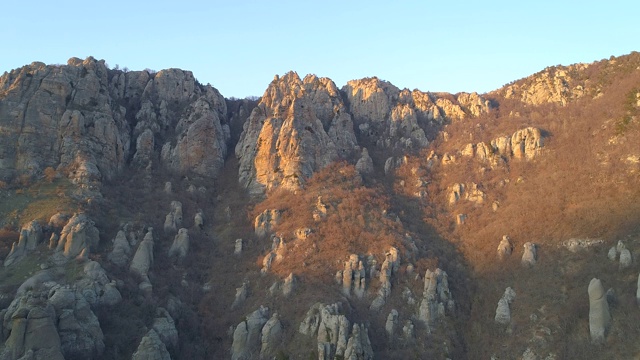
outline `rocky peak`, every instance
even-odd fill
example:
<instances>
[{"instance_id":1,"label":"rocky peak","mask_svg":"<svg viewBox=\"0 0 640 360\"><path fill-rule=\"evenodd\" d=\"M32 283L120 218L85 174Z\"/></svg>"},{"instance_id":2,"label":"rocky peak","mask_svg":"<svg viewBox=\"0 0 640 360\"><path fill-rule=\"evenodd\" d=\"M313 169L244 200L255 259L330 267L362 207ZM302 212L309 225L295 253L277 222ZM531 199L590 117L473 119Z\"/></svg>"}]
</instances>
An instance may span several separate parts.
<instances>
[{"instance_id":1,"label":"rocky peak","mask_svg":"<svg viewBox=\"0 0 640 360\"><path fill-rule=\"evenodd\" d=\"M300 186L316 171L338 159L350 156L356 146L356 142L351 118L346 109L335 84L329 79L309 75L302 80L292 71L281 77L276 76L265 92L259 104L253 111L247 123L235 150L240 162L240 183L252 193L261 193L265 190L281 187L294 189Z\"/></svg>"}]
</instances>

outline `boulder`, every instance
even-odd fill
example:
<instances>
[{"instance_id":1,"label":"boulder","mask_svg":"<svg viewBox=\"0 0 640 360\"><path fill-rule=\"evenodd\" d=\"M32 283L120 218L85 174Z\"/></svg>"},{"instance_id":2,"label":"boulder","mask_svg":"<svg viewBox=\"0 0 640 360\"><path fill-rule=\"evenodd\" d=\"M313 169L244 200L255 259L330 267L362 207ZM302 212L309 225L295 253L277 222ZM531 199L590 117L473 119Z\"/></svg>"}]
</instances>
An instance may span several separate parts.
<instances>
[{"instance_id":1,"label":"boulder","mask_svg":"<svg viewBox=\"0 0 640 360\"><path fill-rule=\"evenodd\" d=\"M204 228L204 215L201 209L199 209L194 218L194 227L201 230Z\"/></svg>"},{"instance_id":2,"label":"boulder","mask_svg":"<svg viewBox=\"0 0 640 360\"><path fill-rule=\"evenodd\" d=\"M512 244L511 244L509 236L505 235L504 235L501 241L498 246L497 252L498 254L498 258L502 260L511 255L513 248Z\"/></svg>"},{"instance_id":3,"label":"boulder","mask_svg":"<svg viewBox=\"0 0 640 360\"><path fill-rule=\"evenodd\" d=\"M537 245L533 243L529 242L528 242L524 244L524 251L521 262L523 266L532 266L536 264L537 260Z\"/></svg>"},{"instance_id":4,"label":"boulder","mask_svg":"<svg viewBox=\"0 0 640 360\"><path fill-rule=\"evenodd\" d=\"M153 262L153 248L154 244L153 235L153 228L150 227L147 232L142 242L140 243L131 263L130 267L130 271L134 272L140 276L145 277L148 273L150 267Z\"/></svg>"},{"instance_id":5,"label":"boulder","mask_svg":"<svg viewBox=\"0 0 640 360\"><path fill-rule=\"evenodd\" d=\"M156 317L153 323L152 328L158 335L167 348L168 349L178 349L179 339L178 332L175 326L174 320L166 309L160 307L156 309Z\"/></svg>"},{"instance_id":6,"label":"boulder","mask_svg":"<svg viewBox=\"0 0 640 360\"><path fill-rule=\"evenodd\" d=\"M387 317L387 319L385 325L385 329L389 338L392 339L394 335L396 327L398 326L398 311L394 309L393 308Z\"/></svg>"},{"instance_id":7,"label":"boulder","mask_svg":"<svg viewBox=\"0 0 640 360\"><path fill-rule=\"evenodd\" d=\"M609 305L606 297L604 288L600 280L594 277L589 284L588 291L590 308L589 311L589 325L591 340L596 343L603 343L611 322L611 317L609 311Z\"/></svg>"},{"instance_id":8,"label":"boulder","mask_svg":"<svg viewBox=\"0 0 640 360\"><path fill-rule=\"evenodd\" d=\"M631 252L627 249L626 248L621 250L619 260L619 267L621 270L629 267L632 265L632 261Z\"/></svg>"},{"instance_id":9,"label":"boulder","mask_svg":"<svg viewBox=\"0 0 640 360\"><path fill-rule=\"evenodd\" d=\"M234 251L234 255L239 255L242 253L243 247L243 239L237 239L235 240Z\"/></svg>"},{"instance_id":10,"label":"boulder","mask_svg":"<svg viewBox=\"0 0 640 360\"><path fill-rule=\"evenodd\" d=\"M511 320L510 304L515 300L516 294L512 288L508 287L505 291L501 299L499 300L494 319L496 323L504 325L509 324Z\"/></svg>"},{"instance_id":11,"label":"boulder","mask_svg":"<svg viewBox=\"0 0 640 360\"><path fill-rule=\"evenodd\" d=\"M374 171L373 162L366 148L363 148L362 151L360 159L357 162L355 166L357 171L362 175L368 175L373 173Z\"/></svg>"},{"instance_id":12,"label":"boulder","mask_svg":"<svg viewBox=\"0 0 640 360\"><path fill-rule=\"evenodd\" d=\"M174 240L170 248L168 253L169 257L176 257L179 259L183 259L187 254L189 250L189 242L190 242L187 228L181 228L178 233L174 238Z\"/></svg>"}]
</instances>

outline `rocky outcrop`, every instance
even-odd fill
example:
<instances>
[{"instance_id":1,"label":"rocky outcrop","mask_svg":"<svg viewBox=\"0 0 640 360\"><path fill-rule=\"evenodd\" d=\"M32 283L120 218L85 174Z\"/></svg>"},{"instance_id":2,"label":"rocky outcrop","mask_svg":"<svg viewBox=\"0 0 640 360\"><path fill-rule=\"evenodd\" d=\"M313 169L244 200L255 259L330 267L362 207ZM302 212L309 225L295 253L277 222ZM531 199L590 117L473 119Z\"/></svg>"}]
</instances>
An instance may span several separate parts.
<instances>
[{"instance_id":1,"label":"rocky outcrop","mask_svg":"<svg viewBox=\"0 0 640 360\"><path fill-rule=\"evenodd\" d=\"M442 319L447 313L452 313L455 309L455 304L451 295L448 284L448 277L445 271L438 268L433 272L429 270L425 272L423 299L420 304L418 315L418 320L422 321L427 327L429 332L438 319Z\"/></svg>"},{"instance_id":2,"label":"rocky outcrop","mask_svg":"<svg viewBox=\"0 0 640 360\"><path fill-rule=\"evenodd\" d=\"M240 162L239 181L252 194L260 194L278 187L295 189L302 185L314 172L339 159L345 159L349 157L357 144L353 128L352 120L342 100L339 90L330 79L308 75L302 80L292 71L281 77L276 76L263 95L258 106L254 108L235 149L235 153Z\"/></svg>"},{"instance_id":3,"label":"rocky outcrop","mask_svg":"<svg viewBox=\"0 0 640 360\"><path fill-rule=\"evenodd\" d=\"M533 243L529 242L528 242L523 245L524 250L521 261L522 265L530 267L536 264L537 260L537 245Z\"/></svg>"},{"instance_id":4,"label":"rocky outcrop","mask_svg":"<svg viewBox=\"0 0 640 360\"><path fill-rule=\"evenodd\" d=\"M273 227L277 225L280 220L281 212L280 210L272 209L268 209L264 211L254 219L254 229L256 236L260 238L264 237L272 231Z\"/></svg>"},{"instance_id":5,"label":"rocky outcrop","mask_svg":"<svg viewBox=\"0 0 640 360\"><path fill-rule=\"evenodd\" d=\"M179 339L178 332L175 326L175 322L167 310L160 307L156 309L156 317L152 325L152 329L156 332L158 336L165 345L167 349L178 349Z\"/></svg>"},{"instance_id":6,"label":"rocky outcrop","mask_svg":"<svg viewBox=\"0 0 640 360\"><path fill-rule=\"evenodd\" d=\"M90 187L102 180L112 178L122 170L130 157L133 165L145 167L159 158L166 168L181 172L194 172L201 175L215 176L222 166L230 133L226 120L226 102L216 89L199 84L191 72L177 69L167 69L154 74L144 71L126 72L108 69L104 61L90 57L84 60L72 58L64 65L46 65L38 61L0 76L0 126L4 130L0 136L0 178L5 180L20 174L37 174L47 167L56 168L82 187ZM160 155L160 144L165 151Z\"/></svg>"},{"instance_id":7,"label":"rocky outcrop","mask_svg":"<svg viewBox=\"0 0 640 360\"><path fill-rule=\"evenodd\" d=\"M204 214L202 210L200 208L194 217L194 227L201 230L204 228Z\"/></svg>"},{"instance_id":8,"label":"rocky outcrop","mask_svg":"<svg viewBox=\"0 0 640 360\"><path fill-rule=\"evenodd\" d=\"M137 349L132 356L132 360L171 360L170 355L165 345L155 330L151 329L142 339Z\"/></svg>"},{"instance_id":9,"label":"rocky outcrop","mask_svg":"<svg viewBox=\"0 0 640 360\"><path fill-rule=\"evenodd\" d=\"M516 292L510 287L507 287L502 297L499 301L496 309L496 313L494 319L496 323L504 325L511 323L511 315L510 304L514 301L516 296Z\"/></svg>"},{"instance_id":10,"label":"rocky outcrop","mask_svg":"<svg viewBox=\"0 0 640 360\"><path fill-rule=\"evenodd\" d=\"M526 104L535 105L539 105L547 103L552 103L564 105L583 96L587 93L585 90L586 83L575 78L571 74L586 70L589 64L576 64L568 66L549 67L538 73L528 77L515 83L504 87L496 91L499 94L508 99L516 99Z\"/></svg>"},{"instance_id":11,"label":"rocky outcrop","mask_svg":"<svg viewBox=\"0 0 640 360\"><path fill-rule=\"evenodd\" d=\"M43 233L42 226L35 219L21 228L20 235L18 242L13 242L11 250L4 262L5 267L12 265L20 260L29 252L35 249L38 244L43 241Z\"/></svg>"},{"instance_id":12,"label":"rocky outcrop","mask_svg":"<svg viewBox=\"0 0 640 360\"><path fill-rule=\"evenodd\" d=\"M467 144L460 152L461 157L470 157L482 162L488 162L493 166L497 166L510 159L531 160L540 155L544 144L544 137L540 129L533 127L529 127L515 131L514 134L498 137L490 141L490 143L482 142L475 144Z\"/></svg>"},{"instance_id":13,"label":"rocky outcrop","mask_svg":"<svg viewBox=\"0 0 640 360\"><path fill-rule=\"evenodd\" d=\"M99 245L99 232L94 223L86 214L80 213L73 216L61 231L60 238L56 250L58 251L62 251L67 258L73 258L79 255L84 251L90 251Z\"/></svg>"},{"instance_id":14,"label":"rocky outcrop","mask_svg":"<svg viewBox=\"0 0 640 360\"><path fill-rule=\"evenodd\" d=\"M282 341L284 331L281 323L279 319L278 313L274 312L270 319L266 323L263 327L261 331L261 343L260 358L269 358L275 355Z\"/></svg>"},{"instance_id":15,"label":"rocky outcrop","mask_svg":"<svg viewBox=\"0 0 640 360\"><path fill-rule=\"evenodd\" d=\"M168 254L170 258L176 257L179 259L183 259L188 253L190 240L187 228L181 228L178 233L174 238L173 242L169 250Z\"/></svg>"},{"instance_id":16,"label":"rocky outcrop","mask_svg":"<svg viewBox=\"0 0 640 360\"><path fill-rule=\"evenodd\" d=\"M457 120L470 116L476 116L488 111L490 107L488 102L475 93L471 94L464 93L454 96L447 94L427 93L416 90L412 91L405 89L401 90L390 83L374 77L350 81L342 89L347 98L349 106L358 134L380 148L395 149L415 149L424 147L429 144L425 130L430 126L443 123L446 119Z\"/></svg>"},{"instance_id":17,"label":"rocky outcrop","mask_svg":"<svg viewBox=\"0 0 640 360\"><path fill-rule=\"evenodd\" d=\"M346 296L351 296L352 289L358 298L362 298L366 287L366 272L362 261L360 261L357 254L351 254L348 261L345 261L344 270L339 271L336 275L336 279L339 284L342 285L342 293Z\"/></svg>"},{"instance_id":18,"label":"rocky outcrop","mask_svg":"<svg viewBox=\"0 0 640 360\"><path fill-rule=\"evenodd\" d=\"M166 215L164 225L164 229L165 233L170 234L177 233L178 229L182 227L183 216L182 203L178 201L172 201L170 207L170 212Z\"/></svg>"},{"instance_id":19,"label":"rocky outcrop","mask_svg":"<svg viewBox=\"0 0 640 360\"><path fill-rule=\"evenodd\" d=\"M600 280L594 277L590 282L588 288L589 302L590 306L589 315L589 326L591 338L592 341L598 343L604 342L604 340L611 322L611 317L609 311L609 306L604 288Z\"/></svg>"},{"instance_id":20,"label":"rocky outcrop","mask_svg":"<svg viewBox=\"0 0 640 360\"><path fill-rule=\"evenodd\" d=\"M357 162L355 166L357 171L362 175L368 175L373 173L374 171L373 162L366 148L363 148L362 151L361 156Z\"/></svg>"},{"instance_id":21,"label":"rocky outcrop","mask_svg":"<svg viewBox=\"0 0 640 360\"><path fill-rule=\"evenodd\" d=\"M505 259L509 256L510 256L513 250L513 245L511 244L509 236L505 235L503 235L502 239L499 244L497 250L498 258L502 260Z\"/></svg>"},{"instance_id":22,"label":"rocky outcrop","mask_svg":"<svg viewBox=\"0 0 640 360\"><path fill-rule=\"evenodd\" d=\"M237 308L243 304L247 298L249 290L248 287L248 283L244 282L241 287L236 288L236 294L233 302L231 306L231 310Z\"/></svg>"},{"instance_id":23,"label":"rocky outcrop","mask_svg":"<svg viewBox=\"0 0 640 360\"><path fill-rule=\"evenodd\" d=\"M329 305L325 305L317 303L309 309L299 327L300 333L317 339L318 360L331 360L338 356L344 356L347 346L349 335L350 324L345 315L340 314L342 307L341 303L337 303Z\"/></svg>"},{"instance_id":24,"label":"rocky outcrop","mask_svg":"<svg viewBox=\"0 0 640 360\"><path fill-rule=\"evenodd\" d=\"M151 290L151 284L148 277L148 273L154 259L153 250L154 245L153 232L153 228L150 227L147 232L142 242L140 243L132 261L130 265L130 271L141 277L141 281L140 285L141 290Z\"/></svg>"},{"instance_id":25,"label":"rocky outcrop","mask_svg":"<svg viewBox=\"0 0 640 360\"><path fill-rule=\"evenodd\" d=\"M449 204L452 205L463 199L476 204L477 205L482 205L487 195L483 192L478 184L472 182L468 184L457 183L453 185L449 188Z\"/></svg>"},{"instance_id":26,"label":"rocky outcrop","mask_svg":"<svg viewBox=\"0 0 640 360\"><path fill-rule=\"evenodd\" d=\"M131 247L124 231L120 230L113 241L113 249L108 256L109 261L116 265L120 267L124 267L128 263L131 252Z\"/></svg>"},{"instance_id":27,"label":"rocky outcrop","mask_svg":"<svg viewBox=\"0 0 640 360\"><path fill-rule=\"evenodd\" d=\"M398 311L394 309L393 308L387 317L387 319L385 323L385 329L389 338L392 339L394 336L396 329L398 325Z\"/></svg>"},{"instance_id":28,"label":"rocky outcrop","mask_svg":"<svg viewBox=\"0 0 640 360\"><path fill-rule=\"evenodd\" d=\"M259 354L264 345L262 341L263 329L269 320L268 314L270 310L265 307L261 307L247 316L245 320L239 323L235 328L233 335L233 340L231 352L231 356L232 360L245 360L252 359L255 354ZM268 336L267 341L274 340L276 334L270 334L271 330L278 331L270 328L266 331ZM271 343L264 347L269 351ZM272 322L272 327L275 326Z\"/></svg>"},{"instance_id":29,"label":"rocky outcrop","mask_svg":"<svg viewBox=\"0 0 640 360\"><path fill-rule=\"evenodd\" d=\"M54 323L54 317L48 309L40 307L33 307L30 309L26 308L22 308L18 311L14 312L11 318L11 333L5 344L6 347L2 354L2 359L21 359L29 353L31 353L31 358L42 359L50 359L63 360L60 338Z\"/></svg>"},{"instance_id":30,"label":"rocky outcrop","mask_svg":"<svg viewBox=\"0 0 640 360\"><path fill-rule=\"evenodd\" d=\"M399 254L397 248L391 247L389 251L385 253L385 260L382 265L379 273L380 287L378 290L377 295L372 302L370 309L376 311L378 311L386 302L391 293L391 276L397 272L400 264Z\"/></svg>"}]
</instances>

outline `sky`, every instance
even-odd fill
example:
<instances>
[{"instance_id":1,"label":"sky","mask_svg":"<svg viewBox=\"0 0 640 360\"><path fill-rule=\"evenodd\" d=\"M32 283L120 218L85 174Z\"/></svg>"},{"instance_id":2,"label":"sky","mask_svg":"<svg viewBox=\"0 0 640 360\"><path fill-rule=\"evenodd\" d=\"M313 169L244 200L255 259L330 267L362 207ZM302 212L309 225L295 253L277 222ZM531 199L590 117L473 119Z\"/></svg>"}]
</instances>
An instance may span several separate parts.
<instances>
[{"instance_id":1,"label":"sky","mask_svg":"<svg viewBox=\"0 0 640 360\"><path fill-rule=\"evenodd\" d=\"M595 61L640 50L640 0L583 1L574 0L502 1L409 1L309 0L287 1L198 1L194 0L174 1L108 1L91 3L65 0L51 1L34 0L27 3L9 0L2 5L0 74L36 61L52 64L65 64L70 57L104 59L112 69L115 65L132 70L176 68L191 70L201 83L209 83L227 97L261 96L274 76L294 70L302 77L309 73L331 78L340 88L349 80L375 76L402 88L452 92L487 92L551 66Z\"/></svg>"}]
</instances>

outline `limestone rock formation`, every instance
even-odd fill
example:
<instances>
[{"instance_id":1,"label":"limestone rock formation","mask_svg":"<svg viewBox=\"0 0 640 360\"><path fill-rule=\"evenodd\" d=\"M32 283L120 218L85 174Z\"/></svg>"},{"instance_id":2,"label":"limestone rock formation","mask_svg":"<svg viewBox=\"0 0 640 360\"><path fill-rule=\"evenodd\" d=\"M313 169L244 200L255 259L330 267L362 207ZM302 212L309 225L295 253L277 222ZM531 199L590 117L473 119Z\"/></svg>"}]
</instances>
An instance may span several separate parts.
<instances>
[{"instance_id":1,"label":"limestone rock formation","mask_svg":"<svg viewBox=\"0 0 640 360\"><path fill-rule=\"evenodd\" d=\"M200 208L194 217L194 227L202 230L204 227L204 215L201 209Z\"/></svg>"},{"instance_id":2,"label":"limestone rock formation","mask_svg":"<svg viewBox=\"0 0 640 360\"><path fill-rule=\"evenodd\" d=\"M514 290L510 287L507 287L502 297L499 301L496 311L495 318L494 318L496 323L504 325L509 324L511 320L511 315L510 304L515 300L516 294Z\"/></svg>"},{"instance_id":3,"label":"limestone rock formation","mask_svg":"<svg viewBox=\"0 0 640 360\"><path fill-rule=\"evenodd\" d=\"M590 308L589 313L589 325L591 338L593 342L603 342L611 322L611 318L609 310L609 305L606 298L604 288L600 280L594 277L589 284L588 291Z\"/></svg>"},{"instance_id":4,"label":"limestone rock formation","mask_svg":"<svg viewBox=\"0 0 640 360\"><path fill-rule=\"evenodd\" d=\"M437 320L443 318L447 312L452 313L455 308L455 304L451 295L448 284L448 277L445 271L438 268L433 272L427 269L424 279L424 285L423 300L421 301L418 313L418 319L426 325L428 330L434 325Z\"/></svg>"},{"instance_id":5,"label":"limestone rock formation","mask_svg":"<svg viewBox=\"0 0 640 360\"><path fill-rule=\"evenodd\" d=\"M586 94L585 89L586 83L582 80L572 77L571 74L579 71L583 71L590 65L586 64L574 64L576 65L565 66L549 67L538 73L508 86L506 86L496 91L507 98L517 99L526 104L537 105L548 103L556 103L564 106L569 102L578 99Z\"/></svg>"},{"instance_id":6,"label":"limestone rock formation","mask_svg":"<svg viewBox=\"0 0 640 360\"><path fill-rule=\"evenodd\" d=\"M348 341L346 349L344 355L344 359L351 360L372 360L374 356L373 350L368 336L368 332L367 328L363 324L362 328L358 323L353 325L352 333Z\"/></svg>"},{"instance_id":7,"label":"limestone rock formation","mask_svg":"<svg viewBox=\"0 0 640 360\"><path fill-rule=\"evenodd\" d=\"M124 267L128 263L131 252L131 247L124 231L120 230L117 234L113 242L113 249L109 255L108 254L108 259L114 264L120 267Z\"/></svg>"},{"instance_id":8,"label":"limestone rock formation","mask_svg":"<svg viewBox=\"0 0 640 360\"><path fill-rule=\"evenodd\" d=\"M299 332L306 335L317 338L318 359L323 360L331 360L338 356L344 356L347 347L349 335L350 323L346 316L341 314L342 308L341 302L329 305L324 305L320 303L315 303L306 314L304 319L299 326Z\"/></svg>"},{"instance_id":9,"label":"limestone rock formation","mask_svg":"<svg viewBox=\"0 0 640 360\"><path fill-rule=\"evenodd\" d=\"M281 212L275 209L267 209L255 218L254 223L254 228L256 236L260 238L264 237L271 232L273 227L277 225L280 220Z\"/></svg>"},{"instance_id":10,"label":"limestone rock formation","mask_svg":"<svg viewBox=\"0 0 640 360\"><path fill-rule=\"evenodd\" d=\"M357 297L361 299L364 294L366 283L366 272L362 261L360 261L357 254L351 254L348 261L345 262L344 269L336 274L336 279L342 286L342 291L345 296L350 296L352 289Z\"/></svg>"},{"instance_id":11,"label":"limestone rock formation","mask_svg":"<svg viewBox=\"0 0 640 360\"><path fill-rule=\"evenodd\" d=\"M233 335L233 340L231 352L231 356L232 360L247 360L252 358L252 354L258 354L263 346L262 339L263 328L269 320L268 315L269 309L265 307L261 307L247 316L245 320L239 323L235 328ZM267 341L273 340L271 337Z\"/></svg>"},{"instance_id":12,"label":"limestone rock formation","mask_svg":"<svg viewBox=\"0 0 640 360\"><path fill-rule=\"evenodd\" d=\"M281 323L279 319L278 313L274 312L270 319L266 323L263 327L261 331L261 347L260 354L261 358L267 358L275 355L282 340L284 330Z\"/></svg>"},{"instance_id":13,"label":"limestone rock formation","mask_svg":"<svg viewBox=\"0 0 640 360\"><path fill-rule=\"evenodd\" d=\"M523 266L532 266L536 264L537 260L537 248L536 244L529 242L528 242L524 244L524 251L521 262Z\"/></svg>"},{"instance_id":14,"label":"limestone rock formation","mask_svg":"<svg viewBox=\"0 0 640 360\"><path fill-rule=\"evenodd\" d=\"M283 296L287 297L291 295L295 289L298 280L297 279L293 273L290 273L288 277L287 278L286 277L282 286L282 290Z\"/></svg>"},{"instance_id":15,"label":"limestone rock formation","mask_svg":"<svg viewBox=\"0 0 640 360\"><path fill-rule=\"evenodd\" d=\"M233 302L230 309L234 309L240 306L244 303L247 298L249 289L248 288L248 283L244 282L241 287L236 288L236 294Z\"/></svg>"},{"instance_id":16,"label":"limestone rock formation","mask_svg":"<svg viewBox=\"0 0 640 360\"><path fill-rule=\"evenodd\" d=\"M234 253L235 255L239 255L242 253L243 247L243 239L236 239L235 242L234 249Z\"/></svg>"},{"instance_id":17,"label":"limestone rock formation","mask_svg":"<svg viewBox=\"0 0 640 360\"><path fill-rule=\"evenodd\" d=\"M94 223L86 214L80 213L73 216L61 231L60 238L57 247L57 251L63 251L63 254L68 258L74 258L79 255L84 250L90 251L98 245L99 241L99 232Z\"/></svg>"},{"instance_id":18,"label":"limestone rock formation","mask_svg":"<svg viewBox=\"0 0 640 360\"><path fill-rule=\"evenodd\" d=\"M513 248L512 244L511 244L509 236L503 234L503 238L498 246L497 252L498 254L498 258L502 260L511 255Z\"/></svg>"},{"instance_id":19,"label":"limestone rock formation","mask_svg":"<svg viewBox=\"0 0 640 360\"><path fill-rule=\"evenodd\" d=\"M170 207L170 212L166 215L164 225L164 229L165 233L169 234L176 233L178 229L182 227L183 213L182 207L182 203L178 201L172 201Z\"/></svg>"},{"instance_id":20,"label":"limestone rock formation","mask_svg":"<svg viewBox=\"0 0 640 360\"><path fill-rule=\"evenodd\" d=\"M338 159L345 159L350 156L357 143L353 129L353 123L338 89L330 79L308 75L302 80L292 71L281 77L276 76L269 86L244 126L244 130L234 151L240 162L239 181L252 194L261 194L265 191L280 187L295 189L302 185L313 173Z\"/></svg>"},{"instance_id":21,"label":"limestone rock formation","mask_svg":"<svg viewBox=\"0 0 640 360\"><path fill-rule=\"evenodd\" d=\"M385 325L385 329L389 338L393 338L395 332L398 325L398 312L396 309L392 309L387 318Z\"/></svg>"},{"instance_id":22,"label":"limestone rock formation","mask_svg":"<svg viewBox=\"0 0 640 360\"><path fill-rule=\"evenodd\" d=\"M14 312L11 318L11 333L5 344L6 348L2 354L2 359L17 359L31 352L33 357L39 359L49 359L64 360L61 350L60 338L54 322L54 317L48 309L40 307L33 307L30 309L22 308L18 311Z\"/></svg>"},{"instance_id":23,"label":"limestone rock formation","mask_svg":"<svg viewBox=\"0 0 640 360\"><path fill-rule=\"evenodd\" d=\"M138 248L130 265L130 271L142 277L143 281L146 287L150 286L148 279L148 275L149 269L153 262L154 257L153 252L154 243L153 234L153 228L150 227L147 232L143 240L139 245ZM147 286L146 283L149 283Z\"/></svg>"},{"instance_id":24,"label":"limestone rock formation","mask_svg":"<svg viewBox=\"0 0 640 360\"><path fill-rule=\"evenodd\" d=\"M355 165L358 172L362 175L366 175L374 173L373 162L366 148L363 148L362 151L361 156Z\"/></svg>"},{"instance_id":25,"label":"limestone rock formation","mask_svg":"<svg viewBox=\"0 0 640 360\"><path fill-rule=\"evenodd\" d=\"M349 107L359 134L380 148L397 149L405 149L422 148L429 144L425 131L430 125L443 123L445 119L457 120L472 116L476 116L489 110L489 103L477 94L459 94L457 98L444 96L434 93L427 93L416 90L412 91L405 89L401 90L387 82L374 77L350 81L341 89L347 96Z\"/></svg>"},{"instance_id":26,"label":"limestone rock formation","mask_svg":"<svg viewBox=\"0 0 640 360\"><path fill-rule=\"evenodd\" d=\"M155 330L151 329L142 339L137 349L132 356L132 360L171 360L170 355L165 345Z\"/></svg>"},{"instance_id":27,"label":"limestone rock formation","mask_svg":"<svg viewBox=\"0 0 640 360\"><path fill-rule=\"evenodd\" d=\"M372 302L370 309L376 311L380 309L386 302L386 299L391 295L391 276L397 272L400 262L397 248L391 247L389 251L385 255L385 260L382 265L379 274L379 279L381 284L376 297Z\"/></svg>"},{"instance_id":28,"label":"limestone rock formation","mask_svg":"<svg viewBox=\"0 0 640 360\"><path fill-rule=\"evenodd\" d=\"M188 255L190 238L189 237L188 230L185 228L181 228L178 233L174 238L174 240L170 248L168 253L169 257L176 257L182 259Z\"/></svg>"},{"instance_id":29,"label":"limestone rock formation","mask_svg":"<svg viewBox=\"0 0 640 360\"><path fill-rule=\"evenodd\" d=\"M156 317L153 323L152 328L157 334L161 340L165 345L167 349L177 349L179 341L178 331L176 329L174 320L166 309L160 307L156 309Z\"/></svg>"},{"instance_id":30,"label":"limestone rock formation","mask_svg":"<svg viewBox=\"0 0 640 360\"><path fill-rule=\"evenodd\" d=\"M11 250L4 262L4 266L7 267L23 258L27 253L35 249L38 244L43 241L43 233L42 226L35 220L34 220L22 227L18 242L13 242Z\"/></svg>"}]
</instances>

